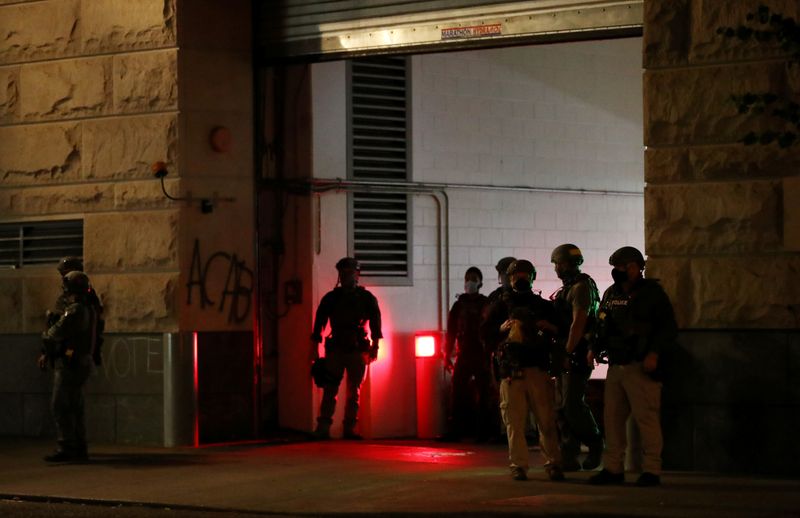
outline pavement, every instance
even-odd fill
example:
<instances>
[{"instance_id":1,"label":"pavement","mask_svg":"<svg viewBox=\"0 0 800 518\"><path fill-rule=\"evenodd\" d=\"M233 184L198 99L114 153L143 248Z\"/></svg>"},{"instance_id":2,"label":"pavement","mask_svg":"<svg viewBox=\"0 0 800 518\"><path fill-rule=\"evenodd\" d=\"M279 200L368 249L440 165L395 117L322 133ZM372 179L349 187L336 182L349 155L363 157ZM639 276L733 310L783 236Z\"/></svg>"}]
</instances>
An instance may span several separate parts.
<instances>
[{"instance_id":1,"label":"pavement","mask_svg":"<svg viewBox=\"0 0 800 518\"><path fill-rule=\"evenodd\" d=\"M538 451L533 448L528 482L513 481L509 476L505 446L417 441L347 441L254 443L193 448L151 448L117 445L93 445L89 462L51 465L41 459L54 448L51 441L0 437L0 516L262 516L367 516L518 515L568 517L800 517L800 480L687 472L664 472L660 487L640 488L633 485L637 474L628 473L625 486L597 487L585 484L591 472L568 473L565 482L547 481Z\"/></svg>"}]
</instances>

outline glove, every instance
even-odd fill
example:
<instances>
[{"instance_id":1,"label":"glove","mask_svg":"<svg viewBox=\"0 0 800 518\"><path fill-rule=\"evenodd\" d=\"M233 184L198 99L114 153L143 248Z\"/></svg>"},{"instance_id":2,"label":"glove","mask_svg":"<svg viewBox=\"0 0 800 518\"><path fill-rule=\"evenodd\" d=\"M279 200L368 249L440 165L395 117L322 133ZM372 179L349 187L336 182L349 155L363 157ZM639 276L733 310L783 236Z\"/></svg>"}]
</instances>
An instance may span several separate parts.
<instances>
[{"instance_id":1,"label":"glove","mask_svg":"<svg viewBox=\"0 0 800 518\"><path fill-rule=\"evenodd\" d=\"M377 343L373 341L373 342L368 352L369 360L371 362L376 360L378 356L378 352L379 348Z\"/></svg>"}]
</instances>

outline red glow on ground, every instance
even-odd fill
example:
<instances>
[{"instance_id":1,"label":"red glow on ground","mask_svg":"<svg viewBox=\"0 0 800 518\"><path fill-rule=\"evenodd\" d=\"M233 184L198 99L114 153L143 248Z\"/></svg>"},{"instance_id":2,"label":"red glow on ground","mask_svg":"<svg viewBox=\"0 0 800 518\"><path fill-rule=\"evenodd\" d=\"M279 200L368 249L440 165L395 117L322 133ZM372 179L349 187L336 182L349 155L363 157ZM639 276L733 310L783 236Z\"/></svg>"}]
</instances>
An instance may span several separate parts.
<instances>
[{"instance_id":1,"label":"red glow on ground","mask_svg":"<svg viewBox=\"0 0 800 518\"><path fill-rule=\"evenodd\" d=\"M198 355L198 333L193 331L193 388L194 410L194 416L193 435L194 447L199 447L199 407L198 403L199 393Z\"/></svg>"},{"instance_id":2,"label":"red glow on ground","mask_svg":"<svg viewBox=\"0 0 800 518\"><path fill-rule=\"evenodd\" d=\"M430 468L458 465L467 466L476 463L479 457L485 457L486 453L481 454L476 450L465 448L438 447L425 445L401 444L385 444L369 442L334 441L301 443L281 446L283 451L290 451L299 457L306 455L313 457L340 456L351 460L362 460L372 464L393 466L392 470L402 470L401 465L405 464L414 470L422 468L426 465ZM269 454L269 449L250 451L246 454L251 455ZM501 458L505 456L505 448L497 448L497 456Z\"/></svg>"},{"instance_id":3,"label":"red glow on ground","mask_svg":"<svg viewBox=\"0 0 800 518\"><path fill-rule=\"evenodd\" d=\"M433 357L436 353L436 338L432 335L417 335L415 338L415 353L416 357Z\"/></svg>"}]
</instances>

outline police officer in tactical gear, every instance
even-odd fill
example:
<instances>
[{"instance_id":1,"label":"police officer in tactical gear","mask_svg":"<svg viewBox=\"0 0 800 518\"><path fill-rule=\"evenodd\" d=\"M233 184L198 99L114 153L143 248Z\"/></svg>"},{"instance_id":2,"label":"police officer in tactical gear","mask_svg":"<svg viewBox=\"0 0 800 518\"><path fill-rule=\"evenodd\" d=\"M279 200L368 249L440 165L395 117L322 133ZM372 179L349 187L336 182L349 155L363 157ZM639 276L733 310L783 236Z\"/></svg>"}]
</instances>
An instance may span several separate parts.
<instances>
[{"instance_id":1,"label":"police officer in tactical gear","mask_svg":"<svg viewBox=\"0 0 800 518\"><path fill-rule=\"evenodd\" d=\"M481 270L473 266L466 270L465 276L464 293L458 296L448 315L446 337L443 354L446 369L453 373L450 406L451 413L448 434L441 439L457 441L464 435L477 425L477 436L479 440L487 440L496 430L491 428L495 421L492 416L496 415L492 404L491 358L484 349L480 334L480 324L488 303L487 297L479 293L483 278ZM473 412L474 400L471 383L474 379L474 390L477 395L477 412ZM455 365L452 360L454 349L456 353Z\"/></svg>"},{"instance_id":2,"label":"police officer in tactical gear","mask_svg":"<svg viewBox=\"0 0 800 518\"><path fill-rule=\"evenodd\" d=\"M491 305L483 326L486 343L498 357L501 378L500 395L500 409L507 431L511 475L514 480L527 480L528 450L525 434L525 423L528 412L532 409L539 427L540 442L545 462L545 470L550 480L564 480L561 464L561 454L558 442L553 387L548 371L550 350L552 338L558 329L555 324L557 318L552 304L532 292L532 283L536 276L535 267L528 260L514 260L507 270L513 290Z\"/></svg>"},{"instance_id":3,"label":"police officer in tactical gear","mask_svg":"<svg viewBox=\"0 0 800 518\"><path fill-rule=\"evenodd\" d=\"M88 456L85 421L83 388L92 370L92 351L95 346L96 313L89 301L89 279L83 272L71 271L64 276L63 283L65 310L58 320L43 333L43 353L39 360L39 366L45 370L48 363L54 366L54 375L51 404L56 426L58 447L55 453L44 457L47 462L61 462L77 460L86 460Z\"/></svg>"},{"instance_id":4,"label":"police officer in tactical gear","mask_svg":"<svg viewBox=\"0 0 800 518\"><path fill-rule=\"evenodd\" d=\"M96 316L96 339L95 347L92 353L94 363L98 366L102 364L102 353L103 335L105 322L103 318L103 307L99 297L90 284L87 296L87 303L94 309ZM64 277L70 272L74 271L83 272L83 261L78 257L72 256L68 256L60 259L57 269L63 282ZM67 295L63 291L56 301L54 311L47 310L46 315L47 322L46 329L55 324L63 314L67 305Z\"/></svg>"},{"instance_id":5,"label":"police officer in tactical gear","mask_svg":"<svg viewBox=\"0 0 800 518\"><path fill-rule=\"evenodd\" d=\"M602 436L585 398L585 393L592 366L587 360L588 348L595 322L599 303L599 293L594 280L588 275L579 271L584 259L581 250L573 244L563 244L553 250L551 257L557 275L562 282L562 287L551 297L560 319L556 353L553 358L556 377L556 396L562 453L564 459L563 466L565 471L592 470L600 465L603 448ZM582 465L578 461L581 442L589 447L589 453Z\"/></svg>"},{"instance_id":6,"label":"police officer in tactical gear","mask_svg":"<svg viewBox=\"0 0 800 518\"><path fill-rule=\"evenodd\" d=\"M325 339L325 363L331 382L324 385L315 436L321 439L329 438L338 390L345 372L347 373L347 397L345 410L343 438L356 440L363 438L355 431L358 416L360 387L366 372L366 366L377 358L379 341L382 337L380 312L377 299L369 291L358 285L360 266L357 260L351 257L346 257L337 262L338 286L323 297L317 310L311 339L313 357L318 359L318 345L322 340L322 331L330 321L330 333ZM368 340L365 328L368 322L370 332Z\"/></svg>"},{"instance_id":7,"label":"police officer in tactical gear","mask_svg":"<svg viewBox=\"0 0 800 518\"><path fill-rule=\"evenodd\" d=\"M498 276L498 283L501 285L488 295L488 303L490 305L501 298L503 294L512 290L507 272L508 268L517 258L512 257L502 257L497 263L495 268L496 268Z\"/></svg>"},{"instance_id":8,"label":"police officer in tactical gear","mask_svg":"<svg viewBox=\"0 0 800 518\"><path fill-rule=\"evenodd\" d=\"M675 344L677 333L677 326L670 300L658 282L642 277L646 262L640 251L627 245L615 251L609 258L614 282L604 293L598 314L597 338L591 346L589 361L599 354L607 354L609 365L604 394L604 418L606 437L606 447L603 457L604 469L589 479L589 483L597 485L624 483L624 460L627 443L626 420L632 414L641 435L643 472L635 483L639 486L660 485L662 441L660 422L661 383L658 375L663 353Z\"/></svg>"}]
</instances>

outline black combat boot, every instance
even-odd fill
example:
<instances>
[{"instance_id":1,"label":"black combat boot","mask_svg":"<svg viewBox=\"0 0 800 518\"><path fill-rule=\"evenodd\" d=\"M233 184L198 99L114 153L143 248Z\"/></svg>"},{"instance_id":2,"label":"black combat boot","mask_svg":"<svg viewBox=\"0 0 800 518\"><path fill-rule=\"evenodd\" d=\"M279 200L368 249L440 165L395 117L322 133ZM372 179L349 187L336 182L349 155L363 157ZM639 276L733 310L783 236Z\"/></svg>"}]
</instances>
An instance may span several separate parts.
<instances>
[{"instance_id":1,"label":"black combat boot","mask_svg":"<svg viewBox=\"0 0 800 518\"><path fill-rule=\"evenodd\" d=\"M588 483L592 485L607 485L616 484L616 485L624 483L624 473L613 473L605 469L604 469L599 472L588 479Z\"/></svg>"}]
</instances>

